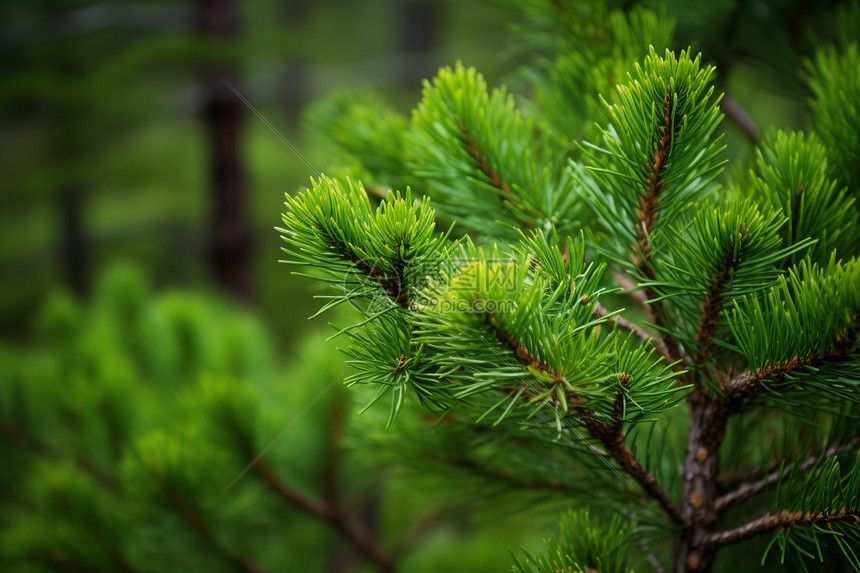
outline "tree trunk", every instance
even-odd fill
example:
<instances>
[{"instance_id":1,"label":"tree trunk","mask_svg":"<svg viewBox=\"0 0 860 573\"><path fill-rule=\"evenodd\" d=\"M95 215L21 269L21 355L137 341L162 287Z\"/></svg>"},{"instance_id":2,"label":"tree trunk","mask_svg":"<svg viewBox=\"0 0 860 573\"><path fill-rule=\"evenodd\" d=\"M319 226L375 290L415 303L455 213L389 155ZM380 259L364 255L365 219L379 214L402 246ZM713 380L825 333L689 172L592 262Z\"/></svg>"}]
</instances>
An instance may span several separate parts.
<instances>
[{"instance_id":1,"label":"tree trunk","mask_svg":"<svg viewBox=\"0 0 860 573\"><path fill-rule=\"evenodd\" d=\"M84 230L83 199L83 192L71 185L65 185L57 192L58 224L60 231L59 257L65 280L74 293L80 296L85 296L89 289L89 267L88 246Z\"/></svg>"},{"instance_id":2,"label":"tree trunk","mask_svg":"<svg viewBox=\"0 0 860 573\"><path fill-rule=\"evenodd\" d=\"M676 547L675 558L675 573L706 573L712 569L716 551L706 543L707 536L716 530L718 514L715 504L717 497L717 481L720 471L719 450L724 437L730 407L724 402L706 398L699 391L689 397L691 413L683 479L681 511L684 519L688 525Z\"/></svg>"},{"instance_id":3,"label":"tree trunk","mask_svg":"<svg viewBox=\"0 0 860 573\"><path fill-rule=\"evenodd\" d=\"M433 59L430 54L430 50L434 47L437 37L440 6L437 2L422 0L412 0L402 3L399 16L401 33L400 42L402 51L413 56L404 60L405 69L401 70L401 77L406 78L418 77L425 78L434 75Z\"/></svg>"},{"instance_id":4,"label":"tree trunk","mask_svg":"<svg viewBox=\"0 0 860 573\"><path fill-rule=\"evenodd\" d=\"M212 274L219 286L238 300L247 301L251 296L251 234L246 218L246 188L239 149L243 113L242 104L229 87L235 84L235 70L227 63L208 63L203 73L202 117L206 127L209 142L211 190L209 243L209 261ZM197 0L197 26L203 36L215 42L228 42L237 36L239 24L236 0Z\"/></svg>"}]
</instances>

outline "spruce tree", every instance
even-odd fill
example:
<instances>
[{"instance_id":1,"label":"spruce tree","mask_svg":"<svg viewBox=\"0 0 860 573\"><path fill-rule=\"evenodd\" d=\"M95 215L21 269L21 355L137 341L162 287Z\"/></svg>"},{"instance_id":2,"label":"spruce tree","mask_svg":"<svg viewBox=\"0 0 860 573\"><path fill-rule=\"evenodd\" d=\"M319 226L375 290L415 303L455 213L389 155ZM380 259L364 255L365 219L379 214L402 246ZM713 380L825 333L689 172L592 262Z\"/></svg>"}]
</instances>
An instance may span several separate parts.
<instances>
[{"instance_id":1,"label":"spruce tree","mask_svg":"<svg viewBox=\"0 0 860 573\"><path fill-rule=\"evenodd\" d=\"M628 555L646 556L655 570L700 571L757 565L860 570L860 465L858 461L860 261L856 126L858 122L856 40L822 48L806 66L814 132L769 131L749 167L724 176L720 97L713 87L715 69L689 51L650 47L671 37L672 22L646 10L597 10L599 18L571 18L576 51L539 61L530 75L536 100L519 107L505 87L490 90L480 73L459 63L425 82L421 100L407 120L372 98L334 100L319 108L311 124L331 136L346 166L336 177L321 176L287 202L281 231L289 261L300 266L300 273L335 287L320 312L346 303L358 310L357 319L336 332L349 340L350 385L375 388L372 404L386 399L389 432L406 464L425 445L409 436L414 402L438 416L440 434L461 436L447 443L449 466L474 465L500 483L560 485L575 512L564 517L560 537L549 538L545 555L514 554L516 571L629 571ZM475 435L486 436L478 453L466 446ZM617 48L595 48L608 36ZM569 465L552 465L562 455Z\"/></svg>"}]
</instances>

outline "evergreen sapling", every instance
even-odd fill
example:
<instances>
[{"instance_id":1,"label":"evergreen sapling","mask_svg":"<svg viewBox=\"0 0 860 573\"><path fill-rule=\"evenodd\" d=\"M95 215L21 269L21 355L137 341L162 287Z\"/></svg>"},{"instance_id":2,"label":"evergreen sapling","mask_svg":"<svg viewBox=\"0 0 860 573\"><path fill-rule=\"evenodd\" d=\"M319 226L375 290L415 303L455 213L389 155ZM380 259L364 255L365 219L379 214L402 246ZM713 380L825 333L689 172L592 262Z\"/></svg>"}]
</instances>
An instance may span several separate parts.
<instances>
[{"instance_id":1,"label":"evergreen sapling","mask_svg":"<svg viewBox=\"0 0 860 573\"><path fill-rule=\"evenodd\" d=\"M332 284L334 291L322 311L344 303L357 308L359 318L336 332L352 341L345 351L354 370L347 383L376 388L371 404L387 399L389 432L398 433L398 415L413 397L441 422L492 432L500 459L508 441L524 438L550 444L571 456L581 483L566 501L579 510L563 519L561 538L550 538L545 556L515 555L515 571L628 571L626 555L646 554L653 567L695 572L750 562L741 542L754 539L764 565L772 551L804 568L813 560L860 571L860 467L857 450L860 367L857 344L860 279L857 188L847 156L857 151L856 139L844 143L834 116L842 112L856 122L859 109L826 97L842 79L827 71L845 64L838 52L827 52L810 65L816 133L769 132L748 171L717 181L723 170L720 97L712 85L715 70L698 56L651 48L642 60L629 65L632 48L583 61L628 64L629 73L606 93L596 125L580 125L588 140L566 147L558 133L559 93L571 86L549 84L563 74L551 60L535 74L537 103L520 110L505 89L490 90L479 73L458 63L424 84L423 97L408 121L374 100L337 101L315 117L375 196L354 177L318 177L307 190L287 198L282 233L289 259L311 278ZM671 36L652 13L636 9L619 19L617 33L636 45L653 29ZM594 77L580 80L579 87L600 84Z\"/></svg>"}]
</instances>

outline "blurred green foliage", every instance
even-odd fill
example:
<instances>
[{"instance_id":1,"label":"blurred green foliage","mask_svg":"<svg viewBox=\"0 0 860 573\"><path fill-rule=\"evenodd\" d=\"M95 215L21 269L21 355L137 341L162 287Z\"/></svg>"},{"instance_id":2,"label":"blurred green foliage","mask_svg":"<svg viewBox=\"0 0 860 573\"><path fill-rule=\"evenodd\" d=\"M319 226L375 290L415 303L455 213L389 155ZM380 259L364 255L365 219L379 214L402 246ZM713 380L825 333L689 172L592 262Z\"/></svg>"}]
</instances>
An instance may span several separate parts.
<instances>
[{"instance_id":1,"label":"blurred green foliage","mask_svg":"<svg viewBox=\"0 0 860 573\"><path fill-rule=\"evenodd\" d=\"M84 192L84 222L94 273L119 260L135 261L157 285L205 285L208 281L205 257L205 233L209 216L206 135L197 115L199 71L204 62L223 55L195 39L191 5L142 1L129 6L140 10L122 18L121 6L48 1L36 3L12 2L0 6L0 64L5 72L0 88L0 169L5 174L0 184L0 335L17 337L41 298L62 279L59 259L61 240L55 193L64 183L73 182ZM342 0L288 3L260 0L240 4L241 35L227 50L240 71L239 91L314 167L323 168L330 161L298 121L307 101L338 87L374 87L395 101L411 102L420 91L419 78L459 56L482 67L498 79L505 64L495 57L506 41L503 31L512 11L504 7L475 2L442 2L437 6L433 49L417 65L398 59L407 48L402 19L407 3L399 0L347 2ZM254 278L256 301L278 341L293 342L303 330L310 301L308 289L275 264L279 254L274 228L285 191L293 192L313 174L262 121L247 110L241 141L249 190L248 211L255 237ZM109 18L103 27L77 33L65 32L64 22L106 7ZM53 150L59 145L71 151L60 157Z\"/></svg>"},{"instance_id":2,"label":"blurred green foliage","mask_svg":"<svg viewBox=\"0 0 860 573\"><path fill-rule=\"evenodd\" d=\"M574 473L544 446L526 442L511 451L511 460L499 460L480 433L463 424L438 426L414 408L396 433L383 430L385 407L360 416L355 412L373 396L363 391L345 392L341 384L347 372L333 344L308 343L294 349L302 358L282 362L257 318L216 296L176 292L155 295L138 269L117 266L99 281L90 304L81 304L62 291L50 296L34 320L31 345L0 345L0 568L11 571L188 571L207 570L324 571L343 562L361 565L350 546L325 520L290 503L250 465L257 454L279 484L300 496L324 503L333 486L343 513L378 536L380 546L396 553L404 571L497 571L510 565L504 546L536 545L535 535L564 501L566 487L576 487ZM535 467L554 463L563 482L538 488ZM495 467L520 466L526 478L499 484ZM450 459L450 443L461 444L460 460ZM502 498L520 487L523 496ZM503 511L498 499L508 499Z\"/></svg>"}]
</instances>

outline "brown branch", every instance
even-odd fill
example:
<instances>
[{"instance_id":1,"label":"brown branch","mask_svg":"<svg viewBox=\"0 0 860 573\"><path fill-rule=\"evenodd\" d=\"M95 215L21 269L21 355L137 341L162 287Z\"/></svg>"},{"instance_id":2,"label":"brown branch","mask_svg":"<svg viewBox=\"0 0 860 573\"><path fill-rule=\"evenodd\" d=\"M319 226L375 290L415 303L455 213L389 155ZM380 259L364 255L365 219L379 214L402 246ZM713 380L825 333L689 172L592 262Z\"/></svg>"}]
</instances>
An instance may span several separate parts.
<instances>
[{"instance_id":1,"label":"brown branch","mask_svg":"<svg viewBox=\"0 0 860 573\"><path fill-rule=\"evenodd\" d=\"M338 487L339 477L338 472L339 444L343 429L345 410L344 398L341 394L334 399L330 416L323 468L323 497L329 505L336 506L339 500L339 491Z\"/></svg>"},{"instance_id":2,"label":"brown branch","mask_svg":"<svg viewBox=\"0 0 860 573\"><path fill-rule=\"evenodd\" d=\"M498 340L504 344L514 355L518 362L527 367L532 367L538 370L557 376L557 374L547 365L546 361L539 358L531 354L527 348L498 326L492 313L485 313L485 321L493 332Z\"/></svg>"},{"instance_id":3,"label":"brown branch","mask_svg":"<svg viewBox=\"0 0 860 573\"><path fill-rule=\"evenodd\" d=\"M207 525L202 515L189 506L187 502L177 490L169 489L167 493L171 503L178 512L209 547L227 561L233 563L236 568L247 573L265 573L264 569L252 562L233 555L219 542Z\"/></svg>"},{"instance_id":4,"label":"brown branch","mask_svg":"<svg viewBox=\"0 0 860 573\"><path fill-rule=\"evenodd\" d=\"M470 132L464 125L460 124L459 128L463 142L465 143L467 152L478 164L480 169L491 181L494 187L502 191L506 194L510 194L511 190L508 184L502 180L498 173L490 166L485 155L481 153L480 149L472 137Z\"/></svg>"},{"instance_id":5,"label":"brown branch","mask_svg":"<svg viewBox=\"0 0 860 573\"><path fill-rule=\"evenodd\" d=\"M357 271L364 274L372 280L398 305L407 310L412 308L412 302L409 298L409 294L403 287L406 267L406 263L402 257L402 251L405 245L399 244L394 247L395 252L394 271L392 276L388 275L371 262L357 256L350 245L343 243L328 232L322 224L317 223L314 227L319 233L323 242L340 256L354 265Z\"/></svg>"},{"instance_id":6,"label":"brown branch","mask_svg":"<svg viewBox=\"0 0 860 573\"><path fill-rule=\"evenodd\" d=\"M393 559L376 545L375 541L339 508L333 505L323 504L311 498L305 496L291 489L281 482L268 466L263 463L262 459L256 459L251 455L249 459L255 472L265 484L277 495L294 507L329 524L341 537L352 545L366 558L377 566L383 573L392 573L397 570Z\"/></svg>"},{"instance_id":7,"label":"brown branch","mask_svg":"<svg viewBox=\"0 0 860 573\"><path fill-rule=\"evenodd\" d=\"M552 378L552 383L557 384L563 382L562 372L557 372L548 365L545 360L533 355L524 345L515 339L508 333L498 326L492 313L485 313L485 322L498 340L502 343L513 353L516 360L521 364L549 374ZM587 403L588 399L571 391L565 391L565 399L568 405L572 405L573 412ZM558 405L557 398L553 397L554 402Z\"/></svg>"},{"instance_id":8,"label":"brown branch","mask_svg":"<svg viewBox=\"0 0 860 573\"><path fill-rule=\"evenodd\" d=\"M827 351L801 359L798 355L791 359L758 369L754 372L745 372L731 381L727 389L726 395L736 408L742 400L760 395L767 391L763 383L765 381L780 382L789 374L801 371L808 367L815 367L828 362L837 362L844 359L856 341L857 319L855 316L853 328L845 329L837 338L833 346Z\"/></svg>"},{"instance_id":9,"label":"brown branch","mask_svg":"<svg viewBox=\"0 0 860 573\"><path fill-rule=\"evenodd\" d=\"M503 180L497 171L491 167L487 158L482 152L469 131L464 125L460 124L459 128L462 140L466 147L467 152L477 163L480 170L490 181L493 186L501 191L506 195L511 195L511 190L509 184ZM520 225L530 228L534 228L534 224L531 222L518 217ZM515 204L519 197L512 199ZM535 213L526 213L534 217Z\"/></svg>"},{"instance_id":10,"label":"brown branch","mask_svg":"<svg viewBox=\"0 0 860 573\"><path fill-rule=\"evenodd\" d=\"M657 295L652 290L640 288L630 277L623 273L615 271L614 276L617 282L625 292L623 293L628 295L648 312L650 320L654 321L654 315L648 301L650 301L649 292L652 298ZM652 337L652 343L660 355L664 357L668 363L673 363L677 361L677 354L670 353L670 347L665 340L666 335L661 335L657 337ZM675 371L681 370L682 364L675 368ZM676 346L672 345L673 349L677 350Z\"/></svg>"},{"instance_id":11,"label":"brown branch","mask_svg":"<svg viewBox=\"0 0 860 573\"><path fill-rule=\"evenodd\" d=\"M804 190L802 185L798 187L791 209L791 235L790 239L792 246L797 241L797 230L800 214L800 210L802 202Z\"/></svg>"},{"instance_id":12,"label":"brown branch","mask_svg":"<svg viewBox=\"0 0 860 573\"><path fill-rule=\"evenodd\" d=\"M671 147L672 137L672 108L673 104L671 84L667 82L663 111L663 121L659 128L660 136L653 161L646 165L645 194L637 195L641 206L637 211L637 223L636 227L638 242L634 254L633 262L638 271L649 281L654 281L655 277L651 264L653 259L649 241L650 236L654 229L659 213L660 194L665 186L665 182L662 177ZM656 292L650 286L643 289L646 300L654 300L646 306L651 320L655 325L663 326L664 303L659 299ZM663 333L661 337L662 342L661 353L665 353L670 363L675 363L682 357L677 343L671 335ZM676 368L680 368L680 363Z\"/></svg>"},{"instance_id":13,"label":"brown branch","mask_svg":"<svg viewBox=\"0 0 860 573\"><path fill-rule=\"evenodd\" d=\"M729 280L734 264L734 247L730 246L717 273L711 283L701 305L701 318L696 333L695 340L698 351L696 362L701 363L711 350L712 341L717 332L718 320L722 311L724 301L722 296L722 292ZM742 224L741 234L744 235L744 228Z\"/></svg>"},{"instance_id":14,"label":"brown branch","mask_svg":"<svg viewBox=\"0 0 860 573\"><path fill-rule=\"evenodd\" d=\"M757 146L761 143L761 132L755 121L738 102L726 93L720 102L720 107L725 116L743 131L743 132L752 143Z\"/></svg>"},{"instance_id":15,"label":"brown branch","mask_svg":"<svg viewBox=\"0 0 860 573\"><path fill-rule=\"evenodd\" d=\"M68 559L62 556L56 555L51 555L45 559L54 569L61 571L68 571L74 573L86 573L95 572L96 570L87 568ZM31 559L31 561L39 562L42 560L35 559Z\"/></svg>"},{"instance_id":16,"label":"brown branch","mask_svg":"<svg viewBox=\"0 0 860 573\"><path fill-rule=\"evenodd\" d=\"M48 443L39 441L20 426L6 420L0 420L0 432L7 440L32 449L57 459L67 459L74 463L77 467L114 492L119 493L122 489L122 485L116 476L90 459L74 453L67 453Z\"/></svg>"},{"instance_id":17,"label":"brown branch","mask_svg":"<svg viewBox=\"0 0 860 573\"><path fill-rule=\"evenodd\" d=\"M717 477L720 472L720 447L723 441L727 424L731 411L725 400L716 400L699 392L692 392L688 398L690 413L687 443L684 462L681 511L685 522L689 524L675 550L676 571L695 570L709 571L713 564L714 552L710 550L705 541L716 526L718 515L714 507L716 497Z\"/></svg>"},{"instance_id":18,"label":"brown branch","mask_svg":"<svg viewBox=\"0 0 860 573\"><path fill-rule=\"evenodd\" d=\"M796 471L801 472L806 471L824 460L860 444L860 438L855 438L847 443L832 447L820 454L810 456L799 464L787 464L781 471L774 469L760 479L742 484L735 490L725 494L718 498L715 504L717 511L721 511L733 504L744 500L762 491L779 480L783 476Z\"/></svg>"},{"instance_id":19,"label":"brown branch","mask_svg":"<svg viewBox=\"0 0 860 573\"><path fill-rule=\"evenodd\" d=\"M519 478L514 476L506 469L494 467L460 456L437 457L437 461L459 468L476 476L489 478L495 482L501 482L513 489L521 489L535 491L575 492L575 490L557 479L550 481L537 481Z\"/></svg>"},{"instance_id":20,"label":"brown branch","mask_svg":"<svg viewBox=\"0 0 860 573\"><path fill-rule=\"evenodd\" d=\"M774 515L768 514L763 517L731 530L713 533L707 537L706 542L712 548L717 548L749 539L761 534L778 529L789 528L795 526L819 526L841 521L852 521L860 524L860 512L846 510L846 507L832 513L814 512L791 512L785 509Z\"/></svg>"},{"instance_id":21,"label":"brown branch","mask_svg":"<svg viewBox=\"0 0 860 573\"><path fill-rule=\"evenodd\" d=\"M720 465L719 449L723 441L728 420L738 410L745 399L759 395L766 391L763 380L780 380L788 374L830 360L841 359L853 345L854 337L850 330L845 332L830 351L802 360L798 357L751 373L744 374L725 384L725 397L716 398L695 391L688 398L691 412L686 456L684 465L685 477L683 486L682 513L687 523L694 524L686 533L676 550L675 557L676 563L691 569L709 570L713 565L715 548L708 540L714 535L719 513L717 508Z\"/></svg>"},{"instance_id":22,"label":"brown branch","mask_svg":"<svg viewBox=\"0 0 860 573\"><path fill-rule=\"evenodd\" d=\"M777 471L779 467L778 461L774 460L766 467L758 465L747 471L738 472L738 473L721 478L719 482L719 489L724 492L743 483L760 479L769 473ZM844 444L830 448L837 450L833 453L839 453L856 446L860 445L860 437L857 437Z\"/></svg>"},{"instance_id":23,"label":"brown branch","mask_svg":"<svg viewBox=\"0 0 860 573\"><path fill-rule=\"evenodd\" d=\"M678 508L656 481L655 476L645 469L641 463L627 447L622 429L621 392L616 397L612 424L602 422L596 419L593 412L583 406L589 401L585 398L569 392L566 397L568 404L575 404L571 410L579 415L590 435L604 445L607 453L657 501L672 520L681 525L685 523ZM521 364L546 372L560 380L560 374L551 369L544 361L533 355L523 345L497 326L493 315L488 313L485 318L498 340L505 344ZM629 380L628 375L622 375L620 382L623 387Z\"/></svg>"},{"instance_id":24,"label":"brown branch","mask_svg":"<svg viewBox=\"0 0 860 573\"><path fill-rule=\"evenodd\" d=\"M636 324L618 315L616 315L609 318L609 321L613 322L618 325L619 328L633 333L637 337L645 341L653 341L654 337L649 334ZM599 302L595 304L593 315L599 318L605 317L608 313L604 307Z\"/></svg>"},{"instance_id":25,"label":"brown branch","mask_svg":"<svg viewBox=\"0 0 860 573\"><path fill-rule=\"evenodd\" d=\"M628 295L644 308L647 307L649 299L647 295L627 274L617 271L612 274L619 286L626 292L623 293Z\"/></svg>"},{"instance_id":26,"label":"brown branch","mask_svg":"<svg viewBox=\"0 0 860 573\"><path fill-rule=\"evenodd\" d=\"M391 190L388 188L377 185L366 185L364 188L367 195L375 197L381 199L385 199L388 195Z\"/></svg>"},{"instance_id":27,"label":"brown branch","mask_svg":"<svg viewBox=\"0 0 860 573\"><path fill-rule=\"evenodd\" d=\"M645 181L645 195L638 195L640 208L637 212L638 223L637 232L639 243L635 263L638 269L650 279L654 279L653 272L647 264L652 260L649 242L649 237L655 226L658 215L659 196L665 185L662 175L671 145L672 131L671 125L672 105L672 98L671 85L667 83L667 89L664 104L664 115L660 130L661 137L657 144L657 149L653 162L649 163L646 168L648 174Z\"/></svg>"},{"instance_id":28,"label":"brown branch","mask_svg":"<svg viewBox=\"0 0 860 573\"><path fill-rule=\"evenodd\" d=\"M619 466L623 469L641 485L646 492L660 504L664 511L675 523L684 526L686 523L679 509L658 483L654 475L646 469L625 444L625 440L620 424L608 424L598 420L588 413L584 413L582 419L585 426L591 436L603 444L608 455L615 459Z\"/></svg>"}]
</instances>

